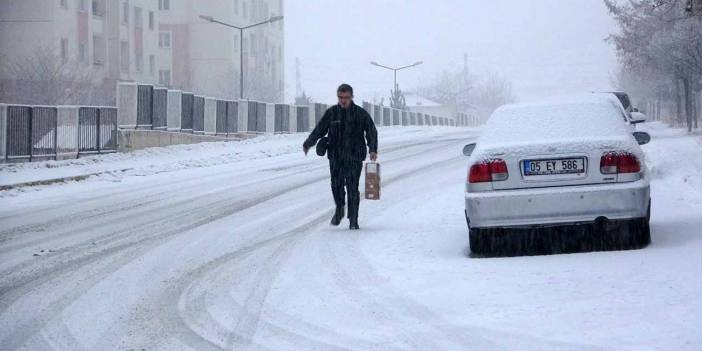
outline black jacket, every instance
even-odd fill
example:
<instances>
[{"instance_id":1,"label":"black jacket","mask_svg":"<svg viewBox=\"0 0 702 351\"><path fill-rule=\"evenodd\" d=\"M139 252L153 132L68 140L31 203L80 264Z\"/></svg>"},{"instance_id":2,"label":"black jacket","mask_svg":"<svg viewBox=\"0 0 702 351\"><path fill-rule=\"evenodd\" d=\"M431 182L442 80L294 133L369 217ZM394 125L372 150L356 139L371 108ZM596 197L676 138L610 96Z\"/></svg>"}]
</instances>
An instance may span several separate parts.
<instances>
[{"instance_id":1,"label":"black jacket","mask_svg":"<svg viewBox=\"0 0 702 351\"><path fill-rule=\"evenodd\" d=\"M377 131L373 121L369 114L363 108L352 103L346 115L339 105L334 105L328 109L304 143L305 147L310 148L314 146L318 140L328 134L328 139L327 158L332 159L363 161L366 157L366 144L368 148L368 151L377 153L378 142L377 141Z\"/></svg>"}]
</instances>

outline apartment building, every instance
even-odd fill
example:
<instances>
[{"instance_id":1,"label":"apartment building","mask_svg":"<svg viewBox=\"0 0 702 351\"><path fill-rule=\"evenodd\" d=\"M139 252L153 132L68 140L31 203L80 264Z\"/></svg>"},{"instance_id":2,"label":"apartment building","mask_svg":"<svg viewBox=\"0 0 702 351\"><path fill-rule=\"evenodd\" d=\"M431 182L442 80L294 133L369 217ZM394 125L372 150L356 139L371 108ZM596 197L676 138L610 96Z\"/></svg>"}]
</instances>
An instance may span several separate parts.
<instances>
[{"instance_id":1,"label":"apartment building","mask_svg":"<svg viewBox=\"0 0 702 351\"><path fill-rule=\"evenodd\" d=\"M276 102L282 101L284 94L284 74L283 55L284 51L283 22L275 22L245 30L242 44L239 30L205 21L199 16L210 16L219 21L242 27L268 20L269 18L283 14L283 0L231 0L227 1L207 0L159 0L159 42L158 67L160 83L182 89L195 91L215 97L238 97L240 82L240 50L243 43L244 71L244 91L246 97L262 100Z\"/></svg>"},{"instance_id":2,"label":"apartment building","mask_svg":"<svg viewBox=\"0 0 702 351\"><path fill-rule=\"evenodd\" d=\"M0 54L5 62L20 61L36 56L38 51L53 51L58 60L69 62L82 70L91 72L91 76L97 88L104 87L106 92L114 89L117 81L139 81L157 84L156 55L158 45L157 4L154 0L23 0L21 1L0 1ZM17 78L9 76L10 72L0 69L0 79L11 80Z\"/></svg>"},{"instance_id":3,"label":"apartment building","mask_svg":"<svg viewBox=\"0 0 702 351\"><path fill-rule=\"evenodd\" d=\"M237 97L239 90L239 34L237 30L202 20L199 15L210 15L221 21L243 26L283 13L283 0L0 0L0 57L3 62L16 62L36 55L40 49L53 51L58 60L75 64L81 71L89 72L96 90L104 89L106 103L114 102L114 88L118 81L135 81L178 88L216 97ZM247 97L276 102L283 98L283 23L279 22L248 29L243 38L245 63L244 74ZM7 67L0 64L0 85L3 91L0 99L19 84L25 84L27 79L15 77Z\"/></svg>"}]
</instances>

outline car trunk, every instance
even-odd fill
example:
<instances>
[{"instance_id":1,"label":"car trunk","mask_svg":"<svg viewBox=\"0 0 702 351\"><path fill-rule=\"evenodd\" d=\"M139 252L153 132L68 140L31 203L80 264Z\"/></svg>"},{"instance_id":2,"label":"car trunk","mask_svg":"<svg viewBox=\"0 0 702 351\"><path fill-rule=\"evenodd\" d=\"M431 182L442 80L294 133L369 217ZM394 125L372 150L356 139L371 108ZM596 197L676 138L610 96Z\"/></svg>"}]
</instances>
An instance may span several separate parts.
<instances>
[{"instance_id":1,"label":"car trunk","mask_svg":"<svg viewBox=\"0 0 702 351\"><path fill-rule=\"evenodd\" d=\"M613 140L600 140L596 142L544 142L538 145L518 145L507 147L501 147L499 152L487 153L492 158L499 158L505 161L508 171L508 176L506 180L492 182L492 189L497 190L570 186L593 184L616 183L618 179L617 174L611 174L605 175L600 172L600 159L604 153L622 150L621 140L611 139Z\"/></svg>"}]
</instances>

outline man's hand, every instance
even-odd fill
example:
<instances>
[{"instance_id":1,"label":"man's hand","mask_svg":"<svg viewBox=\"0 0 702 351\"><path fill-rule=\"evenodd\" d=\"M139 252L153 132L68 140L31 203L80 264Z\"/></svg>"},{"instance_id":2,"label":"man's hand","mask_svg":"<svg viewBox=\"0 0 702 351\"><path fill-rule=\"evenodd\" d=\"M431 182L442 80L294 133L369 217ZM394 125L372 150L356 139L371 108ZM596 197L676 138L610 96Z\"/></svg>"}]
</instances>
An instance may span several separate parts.
<instances>
[{"instance_id":1,"label":"man's hand","mask_svg":"<svg viewBox=\"0 0 702 351\"><path fill-rule=\"evenodd\" d=\"M303 142L303 151L306 156L308 152L309 151L309 147L307 147Z\"/></svg>"},{"instance_id":2,"label":"man's hand","mask_svg":"<svg viewBox=\"0 0 702 351\"><path fill-rule=\"evenodd\" d=\"M370 155L370 160L375 162L377 159L377 153L375 152L371 152Z\"/></svg>"}]
</instances>

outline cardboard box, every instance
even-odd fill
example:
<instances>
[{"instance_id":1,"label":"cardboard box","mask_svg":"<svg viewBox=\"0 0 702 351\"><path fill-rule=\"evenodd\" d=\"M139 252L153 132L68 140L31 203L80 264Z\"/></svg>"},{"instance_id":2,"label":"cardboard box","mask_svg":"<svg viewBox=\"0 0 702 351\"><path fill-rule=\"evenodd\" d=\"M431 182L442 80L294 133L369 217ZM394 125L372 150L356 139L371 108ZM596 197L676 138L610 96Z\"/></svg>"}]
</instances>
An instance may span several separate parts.
<instances>
[{"instance_id":1,"label":"cardboard box","mask_svg":"<svg viewBox=\"0 0 702 351\"><path fill-rule=\"evenodd\" d=\"M380 164L376 162L368 162L365 166L365 199L374 200L380 200L380 186L381 182L380 177Z\"/></svg>"}]
</instances>

